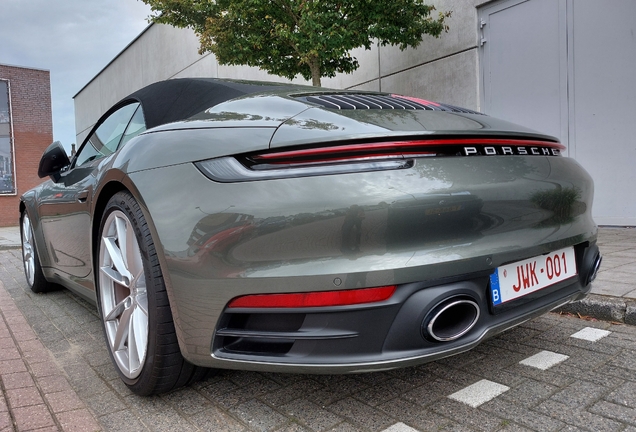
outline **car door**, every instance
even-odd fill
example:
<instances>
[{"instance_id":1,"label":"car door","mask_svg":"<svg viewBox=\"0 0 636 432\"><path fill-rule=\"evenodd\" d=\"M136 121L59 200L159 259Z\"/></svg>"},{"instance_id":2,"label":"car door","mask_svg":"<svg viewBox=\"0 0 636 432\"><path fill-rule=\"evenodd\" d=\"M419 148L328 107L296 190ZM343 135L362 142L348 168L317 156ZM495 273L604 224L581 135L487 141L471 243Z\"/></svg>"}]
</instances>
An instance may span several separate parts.
<instances>
[{"instance_id":1,"label":"car door","mask_svg":"<svg viewBox=\"0 0 636 432\"><path fill-rule=\"evenodd\" d=\"M91 253L90 249L91 219L90 209L94 191L100 176L100 170L105 165L106 159L132 137L145 129L142 109L138 103L130 103L116 110L101 121L85 141L74 158L68 171L63 174L57 183L50 182L40 196L39 208L43 230L51 263L59 270L69 276L76 278L86 278L91 272Z\"/></svg>"}]
</instances>

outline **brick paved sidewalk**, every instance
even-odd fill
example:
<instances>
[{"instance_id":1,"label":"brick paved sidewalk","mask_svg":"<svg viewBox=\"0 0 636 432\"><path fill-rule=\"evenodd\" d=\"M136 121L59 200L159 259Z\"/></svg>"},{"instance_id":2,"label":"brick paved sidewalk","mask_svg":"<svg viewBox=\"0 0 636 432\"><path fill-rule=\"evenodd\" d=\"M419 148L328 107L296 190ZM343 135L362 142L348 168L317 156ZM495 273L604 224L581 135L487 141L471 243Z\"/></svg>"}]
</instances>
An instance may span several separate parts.
<instances>
[{"instance_id":1,"label":"brick paved sidewalk","mask_svg":"<svg viewBox=\"0 0 636 432\"><path fill-rule=\"evenodd\" d=\"M69 384L67 379L36 335L0 281L0 431L28 431L32 430L45 431L92 431L101 430L100 426Z\"/></svg>"}]
</instances>

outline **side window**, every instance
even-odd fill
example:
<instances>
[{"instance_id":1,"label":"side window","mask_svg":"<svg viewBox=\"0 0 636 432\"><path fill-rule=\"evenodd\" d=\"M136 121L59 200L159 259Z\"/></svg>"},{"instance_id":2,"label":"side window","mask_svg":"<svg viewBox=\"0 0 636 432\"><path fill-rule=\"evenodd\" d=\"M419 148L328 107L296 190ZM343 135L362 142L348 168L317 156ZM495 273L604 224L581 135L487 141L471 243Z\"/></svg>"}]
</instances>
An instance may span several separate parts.
<instances>
[{"instance_id":1,"label":"side window","mask_svg":"<svg viewBox=\"0 0 636 432\"><path fill-rule=\"evenodd\" d=\"M146 127L142 108L140 105L135 112L126 129L124 135L118 148L123 146L131 139L135 137L146 130Z\"/></svg>"},{"instance_id":2,"label":"side window","mask_svg":"<svg viewBox=\"0 0 636 432\"><path fill-rule=\"evenodd\" d=\"M80 166L93 160L108 156L116 151L127 127L129 124L133 115L139 106L139 103L134 103L125 106L114 112L106 119L101 124L91 135L85 144L80 150L77 156L74 166Z\"/></svg>"}]
</instances>

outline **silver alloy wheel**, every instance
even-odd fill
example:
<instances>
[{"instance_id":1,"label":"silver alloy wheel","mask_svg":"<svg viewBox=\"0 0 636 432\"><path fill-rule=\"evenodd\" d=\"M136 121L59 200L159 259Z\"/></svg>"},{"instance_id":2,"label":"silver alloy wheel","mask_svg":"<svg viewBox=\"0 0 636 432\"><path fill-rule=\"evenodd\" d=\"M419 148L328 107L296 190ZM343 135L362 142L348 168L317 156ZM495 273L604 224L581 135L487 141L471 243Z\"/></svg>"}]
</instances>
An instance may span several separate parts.
<instances>
[{"instance_id":1,"label":"silver alloy wheel","mask_svg":"<svg viewBox=\"0 0 636 432\"><path fill-rule=\"evenodd\" d=\"M34 241L33 238L33 233L29 216L25 212L22 221L22 250L25 273L29 286L33 286L35 279L35 256L33 246Z\"/></svg>"},{"instance_id":2,"label":"silver alloy wheel","mask_svg":"<svg viewBox=\"0 0 636 432\"><path fill-rule=\"evenodd\" d=\"M131 223L127 216L118 209L109 214L102 230L99 255L100 300L104 324L109 345L118 368L128 378L133 379L140 375L146 357L148 342L148 303L143 263L138 242Z\"/></svg>"}]
</instances>

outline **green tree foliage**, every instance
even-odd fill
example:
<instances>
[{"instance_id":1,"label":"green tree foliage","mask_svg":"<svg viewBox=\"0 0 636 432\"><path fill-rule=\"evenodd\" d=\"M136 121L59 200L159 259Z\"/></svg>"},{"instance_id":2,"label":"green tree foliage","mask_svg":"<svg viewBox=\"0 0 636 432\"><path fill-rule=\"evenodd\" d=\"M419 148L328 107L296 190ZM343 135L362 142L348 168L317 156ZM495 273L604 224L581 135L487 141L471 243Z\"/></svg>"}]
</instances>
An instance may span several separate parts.
<instances>
[{"instance_id":1,"label":"green tree foliage","mask_svg":"<svg viewBox=\"0 0 636 432\"><path fill-rule=\"evenodd\" d=\"M425 34L437 37L448 28L446 21L452 12L440 12L433 16L434 7L423 3L424 0L142 0L151 7L153 12L150 19L154 22L192 28L200 39L200 53L213 52L220 64L256 66L273 74L292 79L299 74L319 87L321 77L333 77L337 72L351 73L359 67L358 61L349 53L352 49L364 46L368 50L376 39L380 45L397 45L401 50L418 46Z\"/></svg>"}]
</instances>

